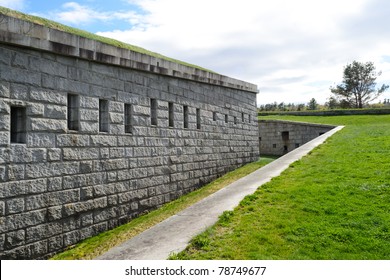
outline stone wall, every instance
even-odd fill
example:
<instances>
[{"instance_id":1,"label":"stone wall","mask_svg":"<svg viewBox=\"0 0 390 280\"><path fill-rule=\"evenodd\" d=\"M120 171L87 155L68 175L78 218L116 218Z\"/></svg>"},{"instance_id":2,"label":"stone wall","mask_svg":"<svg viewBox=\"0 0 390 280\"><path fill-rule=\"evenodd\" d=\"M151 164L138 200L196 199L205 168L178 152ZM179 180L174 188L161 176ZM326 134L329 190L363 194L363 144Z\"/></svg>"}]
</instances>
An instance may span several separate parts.
<instances>
[{"instance_id":1,"label":"stone wall","mask_svg":"<svg viewBox=\"0 0 390 280\"><path fill-rule=\"evenodd\" d=\"M270 155L281 156L306 143L324 133L334 128L334 126L299 122L272 120L259 120L258 124L259 128L259 133L260 153L263 155Z\"/></svg>"},{"instance_id":2,"label":"stone wall","mask_svg":"<svg viewBox=\"0 0 390 280\"><path fill-rule=\"evenodd\" d=\"M200 187L227 172L244 164L259 159L256 111L256 91L253 85L222 76L212 75L213 80L166 70L163 74L155 73L155 68L150 65L143 67L144 71L130 65L122 65L97 60L96 50L90 50L90 59L72 54L65 55L57 51L46 48L49 35L31 38L8 29L21 22L11 18L9 26L0 31L0 259L39 259L46 258L86 238L115 227ZM117 50L117 54L123 55L126 50ZM112 46L107 46L113 57ZM58 31L47 30L52 34Z\"/></svg>"}]
</instances>

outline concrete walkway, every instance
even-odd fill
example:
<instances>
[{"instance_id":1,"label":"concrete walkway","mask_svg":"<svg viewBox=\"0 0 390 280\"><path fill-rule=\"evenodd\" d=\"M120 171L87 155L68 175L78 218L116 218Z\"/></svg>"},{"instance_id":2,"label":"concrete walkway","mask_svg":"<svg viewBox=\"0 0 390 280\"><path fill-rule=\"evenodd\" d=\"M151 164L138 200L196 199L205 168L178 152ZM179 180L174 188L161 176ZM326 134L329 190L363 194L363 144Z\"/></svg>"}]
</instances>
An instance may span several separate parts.
<instances>
[{"instance_id":1,"label":"concrete walkway","mask_svg":"<svg viewBox=\"0 0 390 280\"><path fill-rule=\"evenodd\" d=\"M255 192L260 186L269 181L274 177L278 176L292 163L298 160L307 154L314 148L321 144L329 137L344 127L339 126L283 156L267 165L242 178L204 199L182 211L118 246L113 248L96 259L109 260L163 260L168 258L170 254L179 252L185 249L191 239L195 236L214 224L220 215L225 211L234 209L244 197Z\"/></svg>"}]
</instances>

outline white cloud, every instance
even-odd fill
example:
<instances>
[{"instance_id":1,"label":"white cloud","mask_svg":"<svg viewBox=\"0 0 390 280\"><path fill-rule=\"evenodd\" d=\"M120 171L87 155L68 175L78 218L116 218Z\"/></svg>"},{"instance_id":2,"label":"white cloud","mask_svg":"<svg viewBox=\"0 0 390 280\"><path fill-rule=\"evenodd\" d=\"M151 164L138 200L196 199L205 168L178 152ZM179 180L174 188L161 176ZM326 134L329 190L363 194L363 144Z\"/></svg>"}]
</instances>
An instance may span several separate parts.
<instances>
[{"instance_id":1,"label":"white cloud","mask_svg":"<svg viewBox=\"0 0 390 280\"><path fill-rule=\"evenodd\" d=\"M388 23L388 3L383 0L355 0L351 1L325 0L318 1L306 0L285 1L281 0L266 1L262 0L198 0L194 1L170 0L128 0L133 4L141 8L143 13L120 13L116 15L132 23L132 27L98 34L121 40L179 59L208 68L223 74L258 84L260 91L258 103L273 102L307 102L313 97L323 103L330 94L329 87L335 82L341 82L343 66L353 60L374 61L378 69L387 70L389 65L384 63L382 58L390 46L390 33L387 29ZM388 79L389 74L384 72L381 79Z\"/></svg>"},{"instance_id":2,"label":"white cloud","mask_svg":"<svg viewBox=\"0 0 390 280\"><path fill-rule=\"evenodd\" d=\"M81 5L75 2L69 2L62 5L62 8L66 11L61 11L53 13L53 17L57 19L56 20L67 23L76 24L88 23L95 20L100 20L105 21L109 19L109 14L102 12L95 11L87 6Z\"/></svg>"},{"instance_id":3,"label":"white cloud","mask_svg":"<svg viewBox=\"0 0 390 280\"><path fill-rule=\"evenodd\" d=\"M25 4L25 0L0 0L0 6L1 6L16 10L22 10L24 8Z\"/></svg>"},{"instance_id":4,"label":"white cloud","mask_svg":"<svg viewBox=\"0 0 390 280\"><path fill-rule=\"evenodd\" d=\"M65 2L61 7L61 9L54 11L50 12L49 17L66 24L79 25L100 22L110 22L116 20L124 20L128 22L133 25L137 25L141 24L140 19L143 16L138 14L133 11L99 11L91 7L86 5L82 5L76 2Z\"/></svg>"}]
</instances>

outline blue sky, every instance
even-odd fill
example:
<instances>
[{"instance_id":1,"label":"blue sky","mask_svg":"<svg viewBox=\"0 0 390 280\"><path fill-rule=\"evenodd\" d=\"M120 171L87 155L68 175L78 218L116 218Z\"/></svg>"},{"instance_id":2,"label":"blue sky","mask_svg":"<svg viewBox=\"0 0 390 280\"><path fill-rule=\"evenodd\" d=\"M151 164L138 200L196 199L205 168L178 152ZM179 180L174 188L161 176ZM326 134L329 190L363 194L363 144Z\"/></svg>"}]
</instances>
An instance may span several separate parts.
<instances>
[{"instance_id":1,"label":"blue sky","mask_svg":"<svg viewBox=\"0 0 390 280\"><path fill-rule=\"evenodd\" d=\"M103 1L99 0L49 1L23 0L0 0L0 6L4 6L27 13L37 15L105 36L110 37L204 67L225 75L257 84L260 91L257 98L259 104L279 102L307 103L312 98L323 104L330 96L329 87L341 82L343 67L354 60L363 62L372 61L382 73L377 81L379 86L383 83L390 84L390 2L386 0L271 0L115 0ZM390 92L386 92L380 99L390 98Z\"/></svg>"},{"instance_id":2,"label":"blue sky","mask_svg":"<svg viewBox=\"0 0 390 280\"><path fill-rule=\"evenodd\" d=\"M132 27L131 23L126 15L130 16L129 11L139 14L143 13L139 6L131 4L131 1L121 0L98 1L94 0L74 1L52 0L48 1L20 0L0 0L0 4L7 4L8 7L30 14L37 15L64 23L71 26L84 29L90 32L105 32L114 30L120 28L127 29ZM116 16L118 17L112 16L116 14L122 14L124 17Z\"/></svg>"}]
</instances>

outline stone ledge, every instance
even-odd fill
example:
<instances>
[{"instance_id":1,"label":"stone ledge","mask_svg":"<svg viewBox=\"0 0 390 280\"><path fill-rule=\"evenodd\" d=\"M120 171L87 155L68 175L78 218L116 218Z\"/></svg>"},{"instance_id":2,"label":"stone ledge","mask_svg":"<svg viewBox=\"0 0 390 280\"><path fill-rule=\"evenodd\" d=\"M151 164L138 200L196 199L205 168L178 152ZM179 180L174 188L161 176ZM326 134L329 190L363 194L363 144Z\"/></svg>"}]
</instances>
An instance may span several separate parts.
<instances>
[{"instance_id":1,"label":"stone ledge","mask_svg":"<svg viewBox=\"0 0 390 280\"><path fill-rule=\"evenodd\" d=\"M233 88L255 93L258 93L257 86L253 84L218 74L158 58L126 49L117 47L58 30L53 29L27 21L3 15L0 24L0 42L7 44L21 46L63 55L80 58L106 64L109 64L173 77L226 87Z\"/></svg>"},{"instance_id":2,"label":"stone ledge","mask_svg":"<svg viewBox=\"0 0 390 280\"><path fill-rule=\"evenodd\" d=\"M281 120L258 120L258 123L271 123L284 124L299 125L317 127L322 127L331 129L337 127L334 125L323 124L304 122L295 121Z\"/></svg>"}]
</instances>

